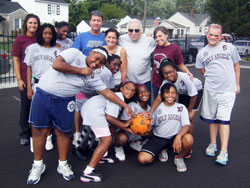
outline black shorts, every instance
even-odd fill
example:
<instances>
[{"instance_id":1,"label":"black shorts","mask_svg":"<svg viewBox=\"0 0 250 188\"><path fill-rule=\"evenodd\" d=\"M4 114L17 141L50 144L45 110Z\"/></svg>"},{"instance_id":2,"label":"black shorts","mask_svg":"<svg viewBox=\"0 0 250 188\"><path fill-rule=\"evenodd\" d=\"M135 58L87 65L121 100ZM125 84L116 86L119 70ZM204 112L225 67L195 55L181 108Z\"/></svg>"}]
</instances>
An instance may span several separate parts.
<instances>
[{"instance_id":1,"label":"black shorts","mask_svg":"<svg viewBox=\"0 0 250 188\"><path fill-rule=\"evenodd\" d=\"M146 152L150 154L154 157L159 153L160 153L161 150L166 148L172 150L172 146L175 138L176 136L176 135L169 139L163 138L153 135L143 147L141 151L142 152Z\"/></svg>"},{"instance_id":2,"label":"black shorts","mask_svg":"<svg viewBox=\"0 0 250 188\"><path fill-rule=\"evenodd\" d=\"M180 94L179 97L178 102L186 106L186 108L188 108L190 101L190 99L191 97L187 95L184 95ZM199 90L198 91L197 98L195 103L193 107L193 110L198 110L202 100L203 93L203 89Z\"/></svg>"}]
</instances>

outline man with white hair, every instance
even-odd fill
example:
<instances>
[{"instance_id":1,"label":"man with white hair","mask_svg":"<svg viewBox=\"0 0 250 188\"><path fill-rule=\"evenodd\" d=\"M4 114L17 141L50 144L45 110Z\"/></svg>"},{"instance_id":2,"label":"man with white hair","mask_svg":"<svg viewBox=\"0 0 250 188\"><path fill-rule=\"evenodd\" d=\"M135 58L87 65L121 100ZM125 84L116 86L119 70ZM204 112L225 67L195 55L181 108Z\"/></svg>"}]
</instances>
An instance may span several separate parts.
<instances>
[{"instance_id":1,"label":"man with white hair","mask_svg":"<svg viewBox=\"0 0 250 188\"><path fill-rule=\"evenodd\" d=\"M147 86L150 92L151 88L151 60L150 62L152 52L154 51L156 45L152 37L148 37L144 34L142 32L142 27L141 22L137 19L132 19L127 23L128 34L127 34L120 36L119 41L119 45L123 47L126 50L127 54L127 79L134 82L135 83L141 83L147 85Z\"/></svg>"}]
</instances>

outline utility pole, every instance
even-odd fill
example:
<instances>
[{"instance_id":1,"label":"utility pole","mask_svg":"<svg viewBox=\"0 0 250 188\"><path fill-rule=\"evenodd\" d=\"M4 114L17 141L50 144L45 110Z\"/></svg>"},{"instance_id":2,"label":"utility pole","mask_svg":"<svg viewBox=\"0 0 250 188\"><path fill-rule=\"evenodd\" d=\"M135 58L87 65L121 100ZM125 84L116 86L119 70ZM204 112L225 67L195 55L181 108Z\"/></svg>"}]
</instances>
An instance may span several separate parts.
<instances>
[{"instance_id":1,"label":"utility pole","mask_svg":"<svg viewBox=\"0 0 250 188\"><path fill-rule=\"evenodd\" d=\"M146 22L146 18L147 4L147 0L145 0L144 5L144 13L143 26L143 32L145 32Z\"/></svg>"}]
</instances>

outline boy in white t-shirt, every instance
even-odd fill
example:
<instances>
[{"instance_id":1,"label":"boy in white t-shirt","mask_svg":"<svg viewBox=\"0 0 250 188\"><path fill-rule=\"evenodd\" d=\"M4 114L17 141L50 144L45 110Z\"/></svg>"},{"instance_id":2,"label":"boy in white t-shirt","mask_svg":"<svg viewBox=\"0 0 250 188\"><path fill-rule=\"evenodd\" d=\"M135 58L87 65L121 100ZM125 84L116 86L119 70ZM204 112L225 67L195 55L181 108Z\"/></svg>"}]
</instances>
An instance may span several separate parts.
<instances>
[{"instance_id":1,"label":"boy in white t-shirt","mask_svg":"<svg viewBox=\"0 0 250 188\"><path fill-rule=\"evenodd\" d=\"M240 94L240 70L239 61L241 60L239 55L236 49L233 45L229 43L221 42L222 36L222 27L217 24L211 24L209 28L206 36L208 41L208 45L203 48L198 54L196 60L196 68L200 69L205 78L204 92L203 97L203 103L201 113L201 119L209 123L210 131L210 143L206 150L206 156L215 156L216 150L217 152L216 139L219 128L220 132L221 149L220 154L216 157L216 162L221 164L226 165L228 161L228 146L230 127L230 123L231 113L235 102L236 94Z\"/></svg>"}]
</instances>

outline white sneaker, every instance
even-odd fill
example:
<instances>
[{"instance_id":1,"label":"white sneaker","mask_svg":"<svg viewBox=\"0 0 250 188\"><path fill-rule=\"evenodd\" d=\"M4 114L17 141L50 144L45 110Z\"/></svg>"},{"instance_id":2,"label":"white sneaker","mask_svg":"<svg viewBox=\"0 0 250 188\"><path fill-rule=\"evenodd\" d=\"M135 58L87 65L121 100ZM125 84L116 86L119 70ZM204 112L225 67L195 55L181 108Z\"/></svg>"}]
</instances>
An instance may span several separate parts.
<instances>
[{"instance_id":1,"label":"white sneaker","mask_svg":"<svg viewBox=\"0 0 250 188\"><path fill-rule=\"evenodd\" d=\"M162 162L167 162L168 160L168 156L167 149L164 149L160 152L159 156L159 160Z\"/></svg>"},{"instance_id":2,"label":"white sneaker","mask_svg":"<svg viewBox=\"0 0 250 188\"><path fill-rule=\"evenodd\" d=\"M187 170L187 168L184 162L183 158L177 159L175 156L174 163L176 165L178 173L179 172L186 172Z\"/></svg>"},{"instance_id":3,"label":"white sneaker","mask_svg":"<svg viewBox=\"0 0 250 188\"><path fill-rule=\"evenodd\" d=\"M122 146L118 147L115 147L115 157L119 159L119 161L125 161L126 157L125 156L124 150Z\"/></svg>"},{"instance_id":4,"label":"white sneaker","mask_svg":"<svg viewBox=\"0 0 250 188\"><path fill-rule=\"evenodd\" d=\"M135 150L139 152L141 151L143 145L142 145L141 141L134 141L130 143L130 147Z\"/></svg>"},{"instance_id":5,"label":"white sneaker","mask_svg":"<svg viewBox=\"0 0 250 188\"><path fill-rule=\"evenodd\" d=\"M77 142L79 141L81 137L81 133L77 132L75 132L73 136L73 139L72 144L76 147L78 147L79 143Z\"/></svg>"},{"instance_id":6,"label":"white sneaker","mask_svg":"<svg viewBox=\"0 0 250 188\"><path fill-rule=\"evenodd\" d=\"M67 163L63 165L58 165L57 172L62 175L65 180L69 181L75 178L74 173L71 169L71 165Z\"/></svg>"},{"instance_id":7,"label":"white sneaker","mask_svg":"<svg viewBox=\"0 0 250 188\"><path fill-rule=\"evenodd\" d=\"M34 138L30 137L30 150L33 154L33 139Z\"/></svg>"},{"instance_id":8,"label":"white sneaker","mask_svg":"<svg viewBox=\"0 0 250 188\"><path fill-rule=\"evenodd\" d=\"M52 138L52 134L48 135L50 136L47 136L45 147L46 150L48 151L52 150L54 146L53 147Z\"/></svg>"},{"instance_id":9,"label":"white sneaker","mask_svg":"<svg viewBox=\"0 0 250 188\"><path fill-rule=\"evenodd\" d=\"M45 164L42 163L42 165L38 165L40 166L33 164L32 165L32 170L31 168L29 176L27 180L27 184L33 185L37 184L40 180L41 176L45 170L46 168Z\"/></svg>"}]
</instances>

